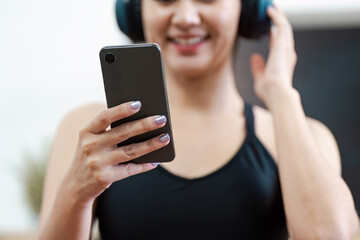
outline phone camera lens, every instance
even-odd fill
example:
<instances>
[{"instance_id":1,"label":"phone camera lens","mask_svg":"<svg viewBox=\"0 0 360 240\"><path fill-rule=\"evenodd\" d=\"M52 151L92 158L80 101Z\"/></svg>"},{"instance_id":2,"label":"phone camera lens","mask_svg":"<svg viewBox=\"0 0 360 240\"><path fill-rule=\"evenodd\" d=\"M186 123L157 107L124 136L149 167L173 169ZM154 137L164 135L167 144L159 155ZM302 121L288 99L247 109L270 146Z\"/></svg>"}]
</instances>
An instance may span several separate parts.
<instances>
[{"instance_id":1,"label":"phone camera lens","mask_svg":"<svg viewBox=\"0 0 360 240\"><path fill-rule=\"evenodd\" d=\"M114 63L116 59L114 55L110 53L107 53L105 56L105 61L110 64Z\"/></svg>"}]
</instances>

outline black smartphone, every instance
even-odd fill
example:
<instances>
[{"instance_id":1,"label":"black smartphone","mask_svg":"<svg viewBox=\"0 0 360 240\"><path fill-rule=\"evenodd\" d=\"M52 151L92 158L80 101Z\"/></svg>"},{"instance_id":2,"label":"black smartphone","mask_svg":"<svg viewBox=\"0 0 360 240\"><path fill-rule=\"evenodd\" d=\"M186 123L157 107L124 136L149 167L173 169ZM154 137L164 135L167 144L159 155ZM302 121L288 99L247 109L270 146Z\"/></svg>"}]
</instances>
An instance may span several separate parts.
<instances>
[{"instance_id":1,"label":"black smartphone","mask_svg":"<svg viewBox=\"0 0 360 240\"><path fill-rule=\"evenodd\" d=\"M129 101L141 100L142 106L139 112L129 117L122 119L111 124L112 128L124 123L154 115L164 115L167 119L166 125L159 129L136 136L118 144L118 148L129 144L142 142L167 132L170 137L170 143L164 147L130 161L136 163L169 162L173 160L175 156L174 141L171 126L171 121L164 74L160 47L156 44L137 44L118 46L110 46L102 48L100 52L100 59L107 103L107 107L110 108Z\"/></svg>"}]
</instances>

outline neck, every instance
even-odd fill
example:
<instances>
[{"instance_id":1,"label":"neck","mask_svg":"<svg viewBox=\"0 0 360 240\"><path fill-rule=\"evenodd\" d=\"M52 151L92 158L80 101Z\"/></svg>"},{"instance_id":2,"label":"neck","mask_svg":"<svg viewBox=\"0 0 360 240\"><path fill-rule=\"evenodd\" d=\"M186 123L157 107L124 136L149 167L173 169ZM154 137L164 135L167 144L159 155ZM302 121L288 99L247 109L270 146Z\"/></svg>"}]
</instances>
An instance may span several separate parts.
<instances>
[{"instance_id":1,"label":"neck","mask_svg":"<svg viewBox=\"0 0 360 240\"><path fill-rule=\"evenodd\" d=\"M166 68L166 72L167 86L170 104L172 111L178 112L189 111L193 110L201 114L233 113L235 109L240 109L243 103L242 99L236 88L234 72L233 69L231 59L223 65L216 69L209 71L204 74L197 76L181 76Z\"/></svg>"}]
</instances>

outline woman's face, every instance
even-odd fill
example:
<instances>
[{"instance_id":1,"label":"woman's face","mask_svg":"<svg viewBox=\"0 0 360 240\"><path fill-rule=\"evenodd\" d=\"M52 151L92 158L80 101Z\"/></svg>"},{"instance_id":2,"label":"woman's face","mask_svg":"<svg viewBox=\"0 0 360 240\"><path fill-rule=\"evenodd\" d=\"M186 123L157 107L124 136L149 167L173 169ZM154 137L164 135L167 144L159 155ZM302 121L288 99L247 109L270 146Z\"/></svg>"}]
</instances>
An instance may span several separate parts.
<instances>
[{"instance_id":1,"label":"woman's face","mask_svg":"<svg viewBox=\"0 0 360 240\"><path fill-rule=\"evenodd\" d=\"M232 58L232 50L237 34L240 15L240 0L142 0L142 16L145 38L147 42L154 42L160 45L165 63L166 69L181 75L196 76L217 68Z\"/></svg>"}]
</instances>

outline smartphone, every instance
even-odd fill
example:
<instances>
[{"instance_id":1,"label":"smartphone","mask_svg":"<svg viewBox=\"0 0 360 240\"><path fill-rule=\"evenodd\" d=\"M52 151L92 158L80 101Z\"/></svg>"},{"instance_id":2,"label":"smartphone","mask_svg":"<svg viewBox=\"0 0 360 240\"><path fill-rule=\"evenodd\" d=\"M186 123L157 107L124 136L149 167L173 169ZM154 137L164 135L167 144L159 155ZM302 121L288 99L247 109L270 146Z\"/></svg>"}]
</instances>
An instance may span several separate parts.
<instances>
[{"instance_id":1,"label":"smartphone","mask_svg":"<svg viewBox=\"0 0 360 240\"><path fill-rule=\"evenodd\" d=\"M139 112L131 116L112 123L111 126L113 128L123 123L155 115L164 115L167 119L166 125L159 129L136 136L118 144L118 148L129 144L142 142L165 133L169 133L170 139L169 144L162 148L154 151L130 161L134 163L169 162L175 158L174 140L171 127L171 121L164 74L160 47L156 44L146 44L137 44L118 46L110 46L102 48L100 52L100 59L106 98L108 108L110 108L129 101L141 100L142 106Z\"/></svg>"}]
</instances>

